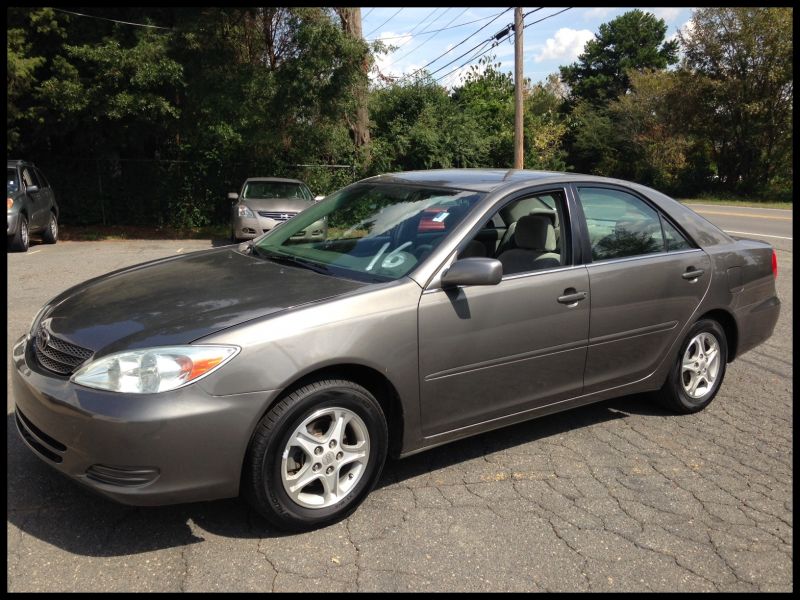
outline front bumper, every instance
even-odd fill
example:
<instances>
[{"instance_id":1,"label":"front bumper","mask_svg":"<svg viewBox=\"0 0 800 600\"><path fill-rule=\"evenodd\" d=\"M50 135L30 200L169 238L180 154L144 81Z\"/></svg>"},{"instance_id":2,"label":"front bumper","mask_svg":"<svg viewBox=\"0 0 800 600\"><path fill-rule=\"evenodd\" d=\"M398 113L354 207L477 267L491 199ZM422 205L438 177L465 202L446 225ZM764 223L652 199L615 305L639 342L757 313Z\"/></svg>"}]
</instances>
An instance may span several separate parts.
<instances>
[{"instance_id":1,"label":"front bumper","mask_svg":"<svg viewBox=\"0 0 800 600\"><path fill-rule=\"evenodd\" d=\"M119 502L136 505L157 505L232 497L238 495L240 474L249 439L268 404L270 393L262 392L224 396L210 396L197 384L159 394L128 395L88 389L44 371L32 355L27 335L15 343L12 353L12 380L17 426L23 441L45 462L79 482Z\"/></svg>"},{"instance_id":2,"label":"front bumper","mask_svg":"<svg viewBox=\"0 0 800 600\"><path fill-rule=\"evenodd\" d=\"M7 235L11 236L16 235L19 224L19 212L10 213L10 211L7 215Z\"/></svg>"},{"instance_id":3,"label":"front bumper","mask_svg":"<svg viewBox=\"0 0 800 600\"><path fill-rule=\"evenodd\" d=\"M285 221L281 221L269 218L259 216L255 217L244 217L234 216L232 222L232 232L235 238L240 239L252 239L266 233ZM326 239L327 233L327 227L325 221L317 221L305 230L292 237L292 239L318 240L322 240Z\"/></svg>"}]
</instances>

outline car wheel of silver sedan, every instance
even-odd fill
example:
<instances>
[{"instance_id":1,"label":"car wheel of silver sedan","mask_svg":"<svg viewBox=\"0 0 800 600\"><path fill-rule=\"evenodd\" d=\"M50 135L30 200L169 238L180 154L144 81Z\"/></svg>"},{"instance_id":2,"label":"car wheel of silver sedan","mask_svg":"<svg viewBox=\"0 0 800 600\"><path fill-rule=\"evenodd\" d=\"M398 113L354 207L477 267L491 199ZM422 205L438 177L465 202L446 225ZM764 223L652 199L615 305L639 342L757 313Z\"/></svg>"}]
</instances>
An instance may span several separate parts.
<instances>
[{"instance_id":1,"label":"car wheel of silver sedan","mask_svg":"<svg viewBox=\"0 0 800 600\"><path fill-rule=\"evenodd\" d=\"M352 512L375 485L380 474L387 454L388 438L386 419L379 403L369 391L354 382L343 380L320 380L300 388L280 400L264 417L257 427L250 446L243 475L242 491L251 504L269 521L279 528L296 530L316 527L339 520Z\"/></svg>"},{"instance_id":2,"label":"car wheel of silver sedan","mask_svg":"<svg viewBox=\"0 0 800 600\"><path fill-rule=\"evenodd\" d=\"M659 394L660 399L669 408L681 413L692 413L702 410L712 401L722 382L725 372L727 360L727 341L724 331L718 322L707 318L696 323L689 331L681 347L678 358Z\"/></svg>"}]
</instances>

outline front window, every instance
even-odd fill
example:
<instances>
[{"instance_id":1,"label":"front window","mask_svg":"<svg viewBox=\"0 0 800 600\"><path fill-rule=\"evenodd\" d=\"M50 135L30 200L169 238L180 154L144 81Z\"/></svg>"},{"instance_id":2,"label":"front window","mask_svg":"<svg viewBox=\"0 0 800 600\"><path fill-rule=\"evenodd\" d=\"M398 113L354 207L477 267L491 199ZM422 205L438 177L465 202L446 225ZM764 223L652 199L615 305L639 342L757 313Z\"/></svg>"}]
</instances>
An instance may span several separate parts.
<instances>
[{"instance_id":1,"label":"front window","mask_svg":"<svg viewBox=\"0 0 800 600\"><path fill-rule=\"evenodd\" d=\"M386 184L362 184L343 189L277 227L255 242L253 253L262 257L294 264L329 274L367 281L387 281L403 277L432 253L484 195L471 191ZM319 239L310 239L308 233L321 223L323 230Z\"/></svg>"},{"instance_id":2,"label":"front window","mask_svg":"<svg viewBox=\"0 0 800 600\"><path fill-rule=\"evenodd\" d=\"M307 187L303 183L263 181L250 181L245 184L244 190L242 196L243 199L271 199L269 198L291 199L295 198L305 200L312 200L313 198Z\"/></svg>"},{"instance_id":3,"label":"front window","mask_svg":"<svg viewBox=\"0 0 800 600\"><path fill-rule=\"evenodd\" d=\"M10 194L17 192L19 189L19 181L16 168L8 168L7 183L7 193Z\"/></svg>"}]
</instances>

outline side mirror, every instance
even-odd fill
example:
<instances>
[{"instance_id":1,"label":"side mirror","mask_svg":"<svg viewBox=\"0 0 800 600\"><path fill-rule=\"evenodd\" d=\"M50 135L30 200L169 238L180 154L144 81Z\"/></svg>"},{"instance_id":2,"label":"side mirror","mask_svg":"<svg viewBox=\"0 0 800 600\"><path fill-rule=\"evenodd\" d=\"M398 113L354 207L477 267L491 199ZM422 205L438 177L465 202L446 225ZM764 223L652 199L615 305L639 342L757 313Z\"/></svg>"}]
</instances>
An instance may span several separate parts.
<instances>
[{"instance_id":1,"label":"side mirror","mask_svg":"<svg viewBox=\"0 0 800 600\"><path fill-rule=\"evenodd\" d=\"M441 280L442 287L453 287L463 285L496 285L501 281L503 273L502 263L497 259L478 257L474 257L457 260L443 274Z\"/></svg>"},{"instance_id":2,"label":"side mirror","mask_svg":"<svg viewBox=\"0 0 800 600\"><path fill-rule=\"evenodd\" d=\"M26 189L26 193L38 193L39 191L39 186L33 185L29 185Z\"/></svg>"},{"instance_id":3,"label":"side mirror","mask_svg":"<svg viewBox=\"0 0 800 600\"><path fill-rule=\"evenodd\" d=\"M326 196L319 195L317 196L315 196L314 199L315 202L318 202L324 199L325 197Z\"/></svg>"},{"instance_id":4,"label":"side mirror","mask_svg":"<svg viewBox=\"0 0 800 600\"><path fill-rule=\"evenodd\" d=\"M236 201L238 200L239 196L239 194L235 192L229 192L227 196L229 200Z\"/></svg>"}]
</instances>

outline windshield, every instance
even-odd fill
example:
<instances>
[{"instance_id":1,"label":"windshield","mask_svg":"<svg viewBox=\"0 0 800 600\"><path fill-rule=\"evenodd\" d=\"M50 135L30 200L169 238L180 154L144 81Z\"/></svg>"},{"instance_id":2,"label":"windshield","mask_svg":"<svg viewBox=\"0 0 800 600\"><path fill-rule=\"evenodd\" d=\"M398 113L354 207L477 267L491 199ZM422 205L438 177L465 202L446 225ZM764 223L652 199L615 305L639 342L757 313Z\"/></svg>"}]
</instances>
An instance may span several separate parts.
<instances>
[{"instance_id":1,"label":"windshield","mask_svg":"<svg viewBox=\"0 0 800 600\"><path fill-rule=\"evenodd\" d=\"M436 189L390 184L362 184L345 188L280 225L254 243L254 253L265 258L287 261L329 274L367 281L389 281L405 276L440 244L484 195L478 192L449 189Z\"/></svg>"},{"instance_id":2,"label":"windshield","mask_svg":"<svg viewBox=\"0 0 800 600\"><path fill-rule=\"evenodd\" d=\"M302 183L262 181L250 181L245 184L244 190L242 195L243 199L297 198L305 200L313 200L312 195L306 186Z\"/></svg>"},{"instance_id":3,"label":"windshield","mask_svg":"<svg viewBox=\"0 0 800 600\"><path fill-rule=\"evenodd\" d=\"M10 194L19 191L19 182L16 168L8 167L7 184L7 193Z\"/></svg>"}]
</instances>

